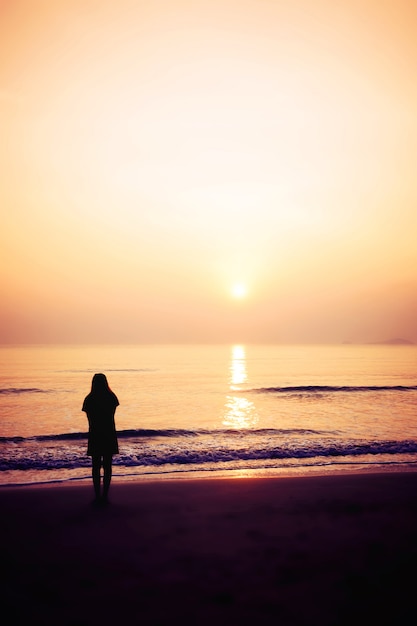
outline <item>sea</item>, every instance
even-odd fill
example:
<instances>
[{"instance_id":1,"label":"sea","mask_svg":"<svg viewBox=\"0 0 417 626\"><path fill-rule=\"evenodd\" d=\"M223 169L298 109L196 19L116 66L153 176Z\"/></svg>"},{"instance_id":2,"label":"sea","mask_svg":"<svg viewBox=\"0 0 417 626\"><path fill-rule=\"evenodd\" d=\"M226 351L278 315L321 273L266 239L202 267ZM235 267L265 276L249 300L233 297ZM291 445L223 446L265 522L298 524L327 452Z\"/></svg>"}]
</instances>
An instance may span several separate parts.
<instances>
[{"instance_id":1,"label":"sea","mask_svg":"<svg viewBox=\"0 0 417 626\"><path fill-rule=\"evenodd\" d=\"M120 453L113 458L113 480L146 480L199 477L300 475L354 471L389 471L417 469L417 345L340 345L184 345L0 346L0 486L91 480L91 460L87 455L87 418L81 410L84 397L90 392L93 373L104 372L120 403L115 415Z\"/></svg>"}]
</instances>

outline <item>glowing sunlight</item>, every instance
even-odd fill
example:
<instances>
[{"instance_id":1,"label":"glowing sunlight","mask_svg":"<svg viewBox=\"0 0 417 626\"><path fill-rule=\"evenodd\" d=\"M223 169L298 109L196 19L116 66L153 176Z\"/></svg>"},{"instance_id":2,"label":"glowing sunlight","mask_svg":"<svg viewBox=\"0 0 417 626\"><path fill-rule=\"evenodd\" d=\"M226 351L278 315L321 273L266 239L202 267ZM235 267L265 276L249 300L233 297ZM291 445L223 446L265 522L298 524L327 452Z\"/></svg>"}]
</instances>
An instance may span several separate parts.
<instances>
[{"instance_id":1,"label":"glowing sunlight","mask_svg":"<svg viewBox=\"0 0 417 626\"><path fill-rule=\"evenodd\" d=\"M235 283L232 287L231 292L232 296L236 299L242 299L246 297L247 295L247 289L246 284L238 282L240 283Z\"/></svg>"}]
</instances>

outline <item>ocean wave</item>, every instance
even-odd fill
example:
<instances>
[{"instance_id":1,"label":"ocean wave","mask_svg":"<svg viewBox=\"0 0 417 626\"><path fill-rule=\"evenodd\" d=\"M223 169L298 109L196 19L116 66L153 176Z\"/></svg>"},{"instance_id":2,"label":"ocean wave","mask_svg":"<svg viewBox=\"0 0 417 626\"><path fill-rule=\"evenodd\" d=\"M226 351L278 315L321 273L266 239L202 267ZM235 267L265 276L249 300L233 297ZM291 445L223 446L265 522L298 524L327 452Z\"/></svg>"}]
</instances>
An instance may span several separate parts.
<instances>
[{"instance_id":1,"label":"ocean wave","mask_svg":"<svg viewBox=\"0 0 417 626\"><path fill-rule=\"evenodd\" d=\"M256 388L245 390L239 390L247 393L296 394L311 394L334 393L381 392L389 391L390 392L400 392L417 391L417 385L391 385L393 386L385 385L376 386L371 385L367 386L342 386L320 385L305 385L301 386L286 386L266 387Z\"/></svg>"},{"instance_id":2,"label":"ocean wave","mask_svg":"<svg viewBox=\"0 0 417 626\"><path fill-rule=\"evenodd\" d=\"M308 460L319 458L330 460L335 459L371 456L376 460L384 455L395 459L402 455L417 455L417 441L412 440L396 441L344 441L330 440L305 442L301 439L297 441L282 442L278 446L272 441L258 442L258 445L242 446L233 445L233 441L211 446L165 445L160 447L135 445L131 444L114 457L114 465L121 467L158 467L167 466L176 467L185 466L214 467L219 464L234 462L269 462L277 460ZM83 468L91 466L91 461L82 449L58 446L54 450L38 447L29 453L26 447L11 452L0 460L0 471L54 470Z\"/></svg>"},{"instance_id":3,"label":"ocean wave","mask_svg":"<svg viewBox=\"0 0 417 626\"><path fill-rule=\"evenodd\" d=\"M122 456L114 461L116 465L132 466L187 465L201 465L221 463L235 461L265 461L281 459L309 459L319 457L331 458L336 457L354 457L366 455L378 456L382 455L417 454L417 441L384 441L382 442L326 443L311 445L295 445L272 447L267 446L238 449L223 448L207 450L177 450L153 453Z\"/></svg>"},{"instance_id":4,"label":"ocean wave","mask_svg":"<svg viewBox=\"0 0 417 626\"><path fill-rule=\"evenodd\" d=\"M10 387L12 388L8 388L0 389L0 394L14 394L35 393L50 393L50 390L41 389L37 388L22 388Z\"/></svg>"},{"instance_id":5,"label":"ocean wave","mask_svg":"<svg viewBox=\"0 0 417 626\"><path fill-rule=\"evenodd\" d=\"M128 373L133 373L154 372L159 370L156 368L106 368L104 372ZM89 374L98 372L96 368L88 368L86 369L72 369L56 370L63 373L89 373Z\"/></svg>"},{"instance_id":6,"label":"ocean wave","mask_svg":"<svg viewBox=\"0 0 417 626\"><path fill-rule=\"evenodd\" d=\"M311 435L318 435L329 434L329 431L321 431L310 429L292 428L294 429L279 429L266 428L262 429L198 429L194 430L184 429L129 429L118 431L117 435L119 439L156 438L185 438L202 437L207 436L216 438L220 436L237 437L241 438L245 437L264 436L270 437L287 435L289 436L298 435L302 436ZM6 444L9 443L68 441L86 440L88 432L71 432L73 433L49 434L26 437L18 436L0 437L0 443Z\"/></svg>"}]
</instances>

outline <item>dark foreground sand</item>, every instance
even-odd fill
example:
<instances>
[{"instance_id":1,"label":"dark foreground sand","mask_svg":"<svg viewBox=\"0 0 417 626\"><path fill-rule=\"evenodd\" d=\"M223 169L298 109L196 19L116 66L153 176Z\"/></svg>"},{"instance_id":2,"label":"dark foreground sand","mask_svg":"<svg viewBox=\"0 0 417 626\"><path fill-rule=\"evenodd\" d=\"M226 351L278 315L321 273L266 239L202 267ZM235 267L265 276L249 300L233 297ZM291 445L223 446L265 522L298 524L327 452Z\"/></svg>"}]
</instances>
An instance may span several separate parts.
<instances>
[{"instance_id":1,"label":"dark foreground sand","mask_svg":"<svg viewBox=\"0 0 417 626\"><path fill-rule=\"evenodd\" d=\"M6 624L69 625L73 626L119 624L170 625L174 624L209 625L271 624L290 625L386 624L395 625L415 623L417 602L417 473L292 478L176 481L112 484L111 503L105 510L91 507L91 485L0 489L2 556L4 575L2 613Z\"/></svg>"}]
</instances>

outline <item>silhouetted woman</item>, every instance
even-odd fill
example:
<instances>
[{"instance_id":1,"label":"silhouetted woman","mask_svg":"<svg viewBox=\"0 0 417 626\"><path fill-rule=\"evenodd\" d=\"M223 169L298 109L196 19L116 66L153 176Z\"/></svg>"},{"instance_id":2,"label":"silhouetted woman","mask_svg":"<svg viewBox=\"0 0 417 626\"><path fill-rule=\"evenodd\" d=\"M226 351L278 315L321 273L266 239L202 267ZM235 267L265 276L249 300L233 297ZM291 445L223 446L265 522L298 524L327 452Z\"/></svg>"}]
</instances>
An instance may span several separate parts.
<instances>
[{"instance_id":1,"label":"silhouetted woman","mask_svg":"<svg viewBox=\"0 0 417 626\"><path fill-rule=\"evenodd\" d=\"M87 415L89 427L87 455L92 456L92 475L96 501L100 501L101 466L103 466L104 473L103 480L103 501L107 502L112 473L112 457L119 452L114 416L116 408L119 404L117 397L109 387L106 376L101 373L93 375L91 391L85 398L82 409Z\"/></svg>"}]
</instances>

